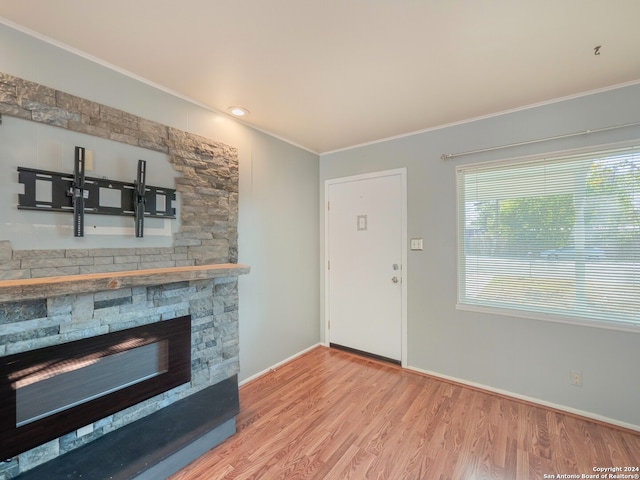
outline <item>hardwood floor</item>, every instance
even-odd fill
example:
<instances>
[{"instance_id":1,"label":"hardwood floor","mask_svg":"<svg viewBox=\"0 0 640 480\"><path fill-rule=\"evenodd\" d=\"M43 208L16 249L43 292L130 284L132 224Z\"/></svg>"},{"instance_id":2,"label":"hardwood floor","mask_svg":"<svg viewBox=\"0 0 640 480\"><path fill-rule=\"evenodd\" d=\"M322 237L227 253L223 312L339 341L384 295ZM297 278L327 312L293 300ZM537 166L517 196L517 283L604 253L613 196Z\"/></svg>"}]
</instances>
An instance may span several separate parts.
<instances>
[{"instance_id":1,"label":"hardwood floor","mask_svg":"<svg viewBox=\"0 0 640 480\"><path fill-rule=\"evenodd\" d=\"M172 476L170 480L215 479L322 479L529 480L564 478L558 475L595 476L594 467L640 467L640 434L613 428L550 410L403 370L398 367L337 350L319 347L240 388L240 413L237 418L237 434Z\"/></svg>"}]
</instances>

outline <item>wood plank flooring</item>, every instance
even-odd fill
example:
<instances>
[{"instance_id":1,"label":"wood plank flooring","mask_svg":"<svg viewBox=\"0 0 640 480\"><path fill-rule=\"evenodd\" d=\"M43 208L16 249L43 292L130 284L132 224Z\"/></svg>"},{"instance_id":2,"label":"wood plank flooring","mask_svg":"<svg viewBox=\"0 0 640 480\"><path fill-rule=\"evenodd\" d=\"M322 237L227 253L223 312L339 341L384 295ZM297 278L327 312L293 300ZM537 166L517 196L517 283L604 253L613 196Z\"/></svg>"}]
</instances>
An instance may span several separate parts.
<instances>
[{"instance_id":1,"label":"wood plank flooring","mask_svg":"<svg viewBox=\"0 0 640 480\"><path fill-rule=\"evenodd\" d=\"M319 347L240 388L240 413L237 418L237 434L172 476L170 480L217 479L329 479L534 480L572 475L594 475L594 467L640 467L640 434L613 428L565 414L403 370L398 367L371 360L338 350Z\"/></svg>"}]
</instances>

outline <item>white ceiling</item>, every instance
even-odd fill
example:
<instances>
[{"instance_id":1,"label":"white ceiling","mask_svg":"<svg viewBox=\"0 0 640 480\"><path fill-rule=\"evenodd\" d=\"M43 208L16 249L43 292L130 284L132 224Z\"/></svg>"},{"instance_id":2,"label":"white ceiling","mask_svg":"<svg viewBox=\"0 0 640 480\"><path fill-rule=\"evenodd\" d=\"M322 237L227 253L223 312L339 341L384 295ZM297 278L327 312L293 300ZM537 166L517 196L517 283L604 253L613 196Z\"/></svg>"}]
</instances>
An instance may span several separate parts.
<instances>
[{"instance_id":1,"label":"white ceiling","mask_svg":"<svg viewBox=\"0 0 640 480\"><path fill-rule=\"evenodd\" d=\"M245 122L314 152L322 153L616 85L640 80L640 0L167 0L0 0L0 18L83 53L223 113L232 105L242 105L251 111ZM600 55L593 54L597 45L601 45Z\"/></svg>"}]
</instances>

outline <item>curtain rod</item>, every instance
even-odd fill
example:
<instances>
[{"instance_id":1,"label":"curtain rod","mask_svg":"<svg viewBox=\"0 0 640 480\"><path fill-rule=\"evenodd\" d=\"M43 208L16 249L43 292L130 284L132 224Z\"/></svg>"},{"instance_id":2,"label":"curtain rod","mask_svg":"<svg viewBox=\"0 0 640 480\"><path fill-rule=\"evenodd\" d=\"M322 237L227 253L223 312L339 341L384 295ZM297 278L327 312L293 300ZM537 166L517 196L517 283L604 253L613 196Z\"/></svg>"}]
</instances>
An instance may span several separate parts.
<instances>
[{"instance_id":1,"label":"curtain rod","mask_svg":"<svg viewBox=\"0 0 640 480\"><path fill-rule=\"evenodd\" d=\"M640 122L626 124L583 131L566 134L521 142L486 148L467 151L463 152L447 154L442 154L441 159L444 160L462 156L508 148L555 140L593 133L595 133L640 125Z\"/></svg>"}]
</instances>

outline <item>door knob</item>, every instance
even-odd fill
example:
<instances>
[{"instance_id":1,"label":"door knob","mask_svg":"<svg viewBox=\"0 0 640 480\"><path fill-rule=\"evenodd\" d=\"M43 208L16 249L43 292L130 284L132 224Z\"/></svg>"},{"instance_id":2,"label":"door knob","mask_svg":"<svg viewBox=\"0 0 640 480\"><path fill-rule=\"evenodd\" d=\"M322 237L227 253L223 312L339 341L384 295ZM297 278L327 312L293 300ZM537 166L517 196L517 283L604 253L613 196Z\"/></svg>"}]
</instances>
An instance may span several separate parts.
<instances>
[{"instance_id":1,"label":"door knob","mask_svg":"<svg viewBox=\"0 0 640 480\"><path fill-rule=\"evenodd\" d=\"M393 283L397 283L399 282L399 278L395 276L393 278L392 276L392 281Z\"/></svg>"}]
</instances>

